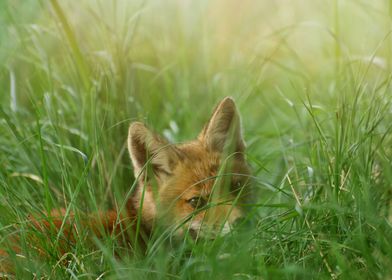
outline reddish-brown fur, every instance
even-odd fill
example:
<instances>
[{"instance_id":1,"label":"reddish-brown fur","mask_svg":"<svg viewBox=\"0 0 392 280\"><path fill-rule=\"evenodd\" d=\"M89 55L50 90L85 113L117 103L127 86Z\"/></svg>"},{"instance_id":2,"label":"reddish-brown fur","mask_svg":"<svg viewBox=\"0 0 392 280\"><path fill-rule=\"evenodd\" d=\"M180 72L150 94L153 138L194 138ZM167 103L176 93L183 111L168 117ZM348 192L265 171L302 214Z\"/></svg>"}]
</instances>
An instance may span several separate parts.
<instances>
[{"instance_id":1,"label":"reddish-brown fur","mask_svg":"<svg viewBox=\"0 0 392 280\"><path fill-rule=\"evenodd\" d=\"M247 183L249 171L244 154L245 147L241 132L240 119L234 101L230 98L225 98L216 108L208 122L196 140L184 144L174 145L150 131L142 123L136 122L129 127L128 147L138 185L123 214L112 211L90 215L81 219L80 225L87 228L99 237L103 234L121 234L127 228L134 230L139 209L141 209L141 220L142 230L147 236L157 222L167 227L172 227L174 234L180 236L188 232L194 237L212 236L229 231L231 226L242 214L239 204L245 199L248 190L243 191L242 187ZM56 212L41 220L31 218L33 226L43 232L56 231L62 230L62 235L65 239L61 244L61 250L64 254L80 233L74 222L73 214L68 215L66 222L63 226L65 211ZM203 201L205 205L214 205L210 207L200 207L196 202ZM0 271L9 271L9 267L2 267L0 261ZM0 255L7 256L5 252L0 251ZM130 242L128 233L125 242Z\"/></svg>"}]
</instances>

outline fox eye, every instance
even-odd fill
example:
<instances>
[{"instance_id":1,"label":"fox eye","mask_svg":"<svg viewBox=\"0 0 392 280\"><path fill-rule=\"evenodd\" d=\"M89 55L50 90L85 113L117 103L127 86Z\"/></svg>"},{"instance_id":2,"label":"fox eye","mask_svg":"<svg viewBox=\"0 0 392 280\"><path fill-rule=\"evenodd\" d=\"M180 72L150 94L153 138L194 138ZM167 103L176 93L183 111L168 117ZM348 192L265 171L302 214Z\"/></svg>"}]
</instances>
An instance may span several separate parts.
<instances>
[{"instance_id":1,"label":"fox eye","mask_svg":"<svg viewBox=\"0 0 392 280\"><path fill-rule=\"evenodd\" d=\"M202 197L194 197L192 198L187 201L194 209L198 209L203 207L207 204L205 199Z\"/></svg>"}]
</instances>

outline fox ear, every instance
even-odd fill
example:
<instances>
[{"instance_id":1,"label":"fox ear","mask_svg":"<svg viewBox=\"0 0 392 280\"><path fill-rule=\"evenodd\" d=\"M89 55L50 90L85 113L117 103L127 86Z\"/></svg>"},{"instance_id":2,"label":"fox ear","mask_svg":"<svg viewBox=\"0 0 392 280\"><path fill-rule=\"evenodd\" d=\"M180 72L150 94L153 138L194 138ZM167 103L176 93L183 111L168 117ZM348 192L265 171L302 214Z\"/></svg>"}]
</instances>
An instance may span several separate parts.
<instances>
[{"instance_id":1,"label":"fox ear","mask_svg":"<svg viewBox=\"0 0 392 280\"><path fill-rule=\"evenodd\" d=\"M222 152L225 148L229 147L231 152L243 152L245 149L244 141L242 136L240 118L234 100L229 97L225 97L218 105L215 109L210 119L200 134L199 139L204 142L209 150L213 151Z\"/></svg>"},{"instance_id":2,"label":"fox ear","mask_svg":"<svg viewBox=\"0 0 392 280\"><path fill-rule=\"evenodd\" d=\"M162 175L170 175L179 157L179 153L175 147L162 138L152 132L142 123L138 122L134 122L129 126L128 141L128 149L133 165L135 178L136 178L142 174L141 179L144 179L146 164L149 162L155 174L159 177Z\"/></svg>"}]
</instances>

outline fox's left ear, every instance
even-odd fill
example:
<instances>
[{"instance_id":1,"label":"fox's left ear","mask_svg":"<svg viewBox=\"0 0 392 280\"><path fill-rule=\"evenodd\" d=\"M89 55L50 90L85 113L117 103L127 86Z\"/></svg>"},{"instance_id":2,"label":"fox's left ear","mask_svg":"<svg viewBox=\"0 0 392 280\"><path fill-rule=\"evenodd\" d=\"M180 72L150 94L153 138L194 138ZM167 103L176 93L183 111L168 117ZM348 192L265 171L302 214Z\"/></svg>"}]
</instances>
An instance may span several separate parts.
<instances>
[{"instance_id":1,"label":"fox's left ear","mask_svg":"<svg viewBox=\"0 0 392 280\"><path fill-rule=\"evenodd\" d=\"M141 181L144 181L146 173L146 169L147 163L150 163L155 175L159 177L162 175L170 175L179 158L179 151L172 145L163 138L150 131L143 123L135 122L129 126L128 143L128 148L133 166L135 178L139 177Z\"/></svg>"},{"instance_id":2,"label":"fox's left ear","mask_svg":"<svg viewBox=\"0 0 392 280\"><path fill-rule=\"evenodd\" d=\"M210 119L200 134L199 139L204 142L209 150L219 152L223 152L227 147L230 152L237 152L242 153L245 149L245 144L242 135L240 117L233 99L229 97L225 97L218 105L214 111Z\"/></svg>"}]
</instances>

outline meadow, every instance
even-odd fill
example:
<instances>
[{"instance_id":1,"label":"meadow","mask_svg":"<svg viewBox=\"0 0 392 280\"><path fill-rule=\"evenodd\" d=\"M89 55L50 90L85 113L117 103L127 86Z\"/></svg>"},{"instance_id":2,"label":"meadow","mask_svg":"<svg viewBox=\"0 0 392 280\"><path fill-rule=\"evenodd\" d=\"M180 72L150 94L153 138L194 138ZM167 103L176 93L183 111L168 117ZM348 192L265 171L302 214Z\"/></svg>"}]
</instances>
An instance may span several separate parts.
<instances>
[{"instance_id":1,"label":"meadow","mask_svg":"<svg viewBox=\"0 0 392 280\"><path fill-rule=\"evenodd\" d=\"M392 34L392 2L384 0L365 1L347 0L240 1L230 0L173 1L33 0L5 0L0 2L0 248L7 250L16 268L14 279L392 279ZM128 126L134 120L142 121L174 143L195 138L215 106L224 96L233 96L241 114L248 159L253 171L254 202L247 216L252 225L211 241L171 243L158 234L151 238L146 254L133 254L119 247L112 235L89 244L82 231L71 252L62 255L57 235L47 237L29 228L29 213L37 214L63 207L81 217L87 213L121 206L135 182L126 145ZM11 236L19 233L23 239L32 234L49 255L43 260L28 245L23 249L24 258L12 253Z\"/></svg>"}]
</instances>

